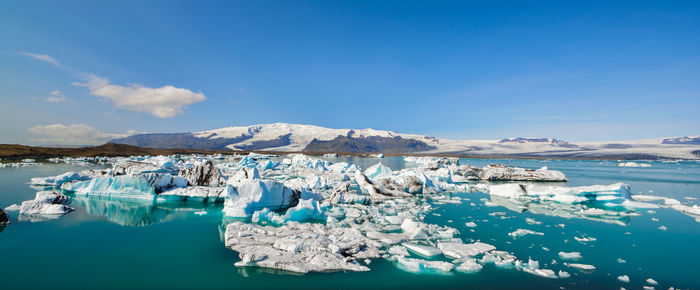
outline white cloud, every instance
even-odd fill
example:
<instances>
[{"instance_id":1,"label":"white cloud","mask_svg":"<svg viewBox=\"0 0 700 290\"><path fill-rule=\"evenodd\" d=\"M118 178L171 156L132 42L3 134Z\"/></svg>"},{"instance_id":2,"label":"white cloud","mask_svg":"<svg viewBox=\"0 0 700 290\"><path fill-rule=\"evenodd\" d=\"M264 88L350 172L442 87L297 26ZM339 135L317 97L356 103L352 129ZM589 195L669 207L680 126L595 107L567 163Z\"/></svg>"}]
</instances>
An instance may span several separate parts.
<instances>
[{"instance_id":1,"label":"white cloud","mask_svg":"<svg viewBox=\"0 0 700 290\"><path fill-rule=\"evenodd\" d=\"M61 102L66 101L66 99L64 95L58 90L55 90L49 93L50 96L44 99L45 101L50 102Z\"/></svg>"},{"instance_id":2,"label":"white cloud","mask_svg":"<svg viewBox=\"0 0 700 290\"><path fill-rule=\"evenodd\" d=\"M137 84L130 84L127 86L114 85L110 84L108 79L99 77L92 74L84 75L85 83L74 83L72 84L89 88L91 94L111 100L116 107L128 110L140 112L145 112L161 118L169 118L183 113L183 109L189 105L206 100L206 96L200 92L196 93L188 89L179 88L169 85L158 88L151 88Z\"/></svg>"},{"instance_id":3,"label":"white cloud","mask_svg":"<svg viewBox=\"0 0 700 290\"><path fill-rule=\"evenodd\" d=\"M52 124L50 125L38 125L28 129L31 133L42 136L42 137L30 139L33 141L44 144L59 145L88 145L103 144L112 139L121 138L140 133L129 129L126 133L104 133L90 126L82 124L62 125L64 124Z\"/></svg>"},{"instance_id":4,"label":"white cloud","mask_svg":"<svg viewBox=\"0 0 700 290\"><path fill-rule=\"evenodd\" d=\"M38 54L20 51L18 53L32 58L46 62L58 67L62 67L62 66L57 60L52 57L48 55L42 54Z\"/></svg>"}]
</instances>

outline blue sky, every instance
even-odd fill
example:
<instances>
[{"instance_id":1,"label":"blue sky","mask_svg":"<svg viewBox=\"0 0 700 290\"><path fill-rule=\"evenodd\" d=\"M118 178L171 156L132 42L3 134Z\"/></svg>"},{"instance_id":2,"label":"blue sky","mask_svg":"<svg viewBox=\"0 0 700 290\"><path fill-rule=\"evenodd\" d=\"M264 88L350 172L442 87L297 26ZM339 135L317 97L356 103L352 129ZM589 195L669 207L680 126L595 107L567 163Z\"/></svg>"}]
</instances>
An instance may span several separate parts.
<instances>
[{"instance_id":1,"label":"blue sky","mask_svg":"<svg viewBox=\"0 0 700 290\"><path fill-rule=\"evenodd\" d=\"M337 128L373 128L459 139L492 139L516 136L556 137L573 142L634 139L700 134L700 1L620 1L613 3L590 1L517 2L507 1L71 1L0 1L0 143L55 144L93 143L130 132L188 132L228 126L278 122L302 123Z\"/></svg>"}]
</instances>

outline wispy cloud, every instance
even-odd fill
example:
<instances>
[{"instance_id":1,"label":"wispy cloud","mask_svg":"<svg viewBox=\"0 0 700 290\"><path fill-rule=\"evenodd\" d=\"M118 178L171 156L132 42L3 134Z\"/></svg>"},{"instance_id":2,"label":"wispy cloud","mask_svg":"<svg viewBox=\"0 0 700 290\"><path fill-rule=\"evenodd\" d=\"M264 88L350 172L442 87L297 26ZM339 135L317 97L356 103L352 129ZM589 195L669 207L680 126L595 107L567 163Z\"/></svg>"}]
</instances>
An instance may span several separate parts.
<instances>
[{"instance_id":1,"label":"wispy cloud","mask_svg":"<svg viewBox=\"0 0 700 290\"><path fill-rule=\"evenodd\" d=\"M64 125L62 124L52 124L48 125L38 125L27 129L33 134L41 136L30 140L44 144L69 145L89 145L102 144L112 139L121 138L140 133L132 130L130 130L124 133L106 133L102 132L97 129L87 125L81 124Z\"/></svg>"},{"instance_id":2,"label":"wispy cloud","mask_svg":"<svg viewBox=\"0 0 700 290\"><path fill-rule=\"evenodd\" d=\"M45 98L44 100L47 102L62 102L66 101L66 99L64 95L58 90L55 90L49 93L50 96Z\"/></svg>"},{"instance_id":3,"label":"wispy cloud","mask_svg":"<svg viewBox=\"0 0 700 290\"><path fill-rule=\"evenodd\" d=\"M206 96L200 92L194 92L188 89L180 88L168 85L158 88L152 88L137 84L130 84L126 86L116 85L110 84L108 79L99 77L93 74L88 74L83 76L85 83L75 82L74 85L85 87L89 89L91 94L111 100L116 107L128 110L140 112L145 112L161 118L169 118L183 113L183 109L190 105L206 100Z\"/></svg>"},{"instance_id":4,"label":"wispy cloud","mask_svg":"<svg viewBox=\"0 0 700 290\"><path fill-rule=\"evenodd\" d=\"M58 67L62 67L62 65L54 58L48 55L44 54L39 54L27 52L20 51L19 54L33 58L39 60L46 62Z\"/></svg>"}]
</instances>

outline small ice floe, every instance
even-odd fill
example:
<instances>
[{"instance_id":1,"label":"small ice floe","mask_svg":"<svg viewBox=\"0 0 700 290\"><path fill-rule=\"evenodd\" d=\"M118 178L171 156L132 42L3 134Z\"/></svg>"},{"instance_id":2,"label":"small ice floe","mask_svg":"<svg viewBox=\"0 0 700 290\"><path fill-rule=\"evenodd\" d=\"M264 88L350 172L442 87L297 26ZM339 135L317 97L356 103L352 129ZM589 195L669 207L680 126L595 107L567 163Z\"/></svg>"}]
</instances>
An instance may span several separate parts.
<instances>
[{"instance_id":1,"label":"small ice floe","mask_svg":"<svg viewBox=\"0 0 700 290\"><path fill-rule=\"evenodd\" d=\"M388 253L393 255L396 256L408 256L410 255L408 251L404 246L396 245L389 248Z\"/></svg>"},{"instance_id":2,"label":"small ice floe","mask_svg":"<svg viewBox=\"0 0 700 290\"><path fill-rule=\"evenodd\" d=\"M466 226L471 228L476 227L477 227L477 224L473 222L469 222L465 223Z\"/></svg>"},{"instance_id":3,"label":"small ice floe","mask_svg":"<svg viewBox=\"0 0 700 290\"><path fill-rule=\"evenodd\" d=\"M651 218L651 220L655 222L658 222L661 221L657 218Z\"/></svg>"},{"instance_id":4,"label":"small ice floe","mask_svg":"<svg viewBox=\"0 0 700 290\"><path fill-rule=\"evenodd\" d=\"M617 261L619 263L626 263L627 261L621 258L617 258L616 262Z\"/></svg>"},{"instance_id":5,"label":"small ice floe","mask_svg":"<svg viewBox=\"0 0 700 290\"><path fill-rule=\"evenodd\" d=\"M627 162L623 162L619 163L615 166L622 167L651 167L651 164L645 163Z\"/></svg>"},{"instance_id":6,"label":"small ice floe","mask_svg":"<svg viewBox=\"0 0 700 290\"><path fill-rule=\"evenodd\" d=\"M656 289L652 286L643 286L643 290L653 290Z\"/></svg>"},{"instance_id":7,"label":"small ice floe","mask_svg":"<svg viewBox=\"0 0 700 290\"><path fill-rule=\"evenodd\" d=\"M438 261L431 261L400 256L397 256L396 260L400 268L407 271L417 273L449 273L454 267L454 265L448 262Z\"/></svg>"},{"instance_id":8,"label":"small ice floe","mask_svg":"<svg viewBox=\"0 0 700 290\"><path fill-rule=\"evenodd\" d=\"M441 254L443 252L439 249L431 246L414 244L415 243L403 243L403 246L409 250L419 255L427 258L431 258Z\"/></svg>"},{"instance_id":9,"label":"small ice floe","mask_svg":"<svg viewBox=\"0 0 700 290\"><path fill-rule=\"evenodd\" d=\"M538 225L542 224L542 222L535 220L531 218L526 218L526 222L531 225Z\"/></svg>"},{"instance_id":10,"label":"small ice floe","mask_svg":"<svg viewBox=\"0 0 700 290\"><path fill-rule=\"evenodd\" d=\"M538 235L542 236L545 234L541 232L538 232L526 229L518 229L515 231L507 234L510 236L515 239L516 239L519 237L527 235Z\"/></svg>"},{"instance_id":11,"label":"small ice floe","mask_svg":"<svg viewBox=\"0 0 700 290\"><path fill-rule=\"evenodd\" d=\"M482 265L478 264L476 260L471 258L468 258L457 267L454 269L457 271L465 273L474 273L480 271L483 267Z\"/></svg>"},{"instance_id":12,"label":"small ice floe","mask_svg":"<svg viewBox=\"0 0 700 290\"><path fill-rule=\"evenodd\" d=\"M667 227L665 226L659 226L658 229L663 231L667 231Z\"/></svg>"},{"instance_id":13,"label":"small ice floe","mask_svg":"<svg viewBox=\"0 0 700 290\"><path fill-rule=\"evenodd\" d=\"M19 211L20 209L19 205L15 204L13 204L5 208L5 211Z\"/></svg>"},{"instance_id":14,"label":"small ice floe","mask_svg":"<svg viewBox=\"0 0 700 290\"><path fill-rule=\"evenodd\" d=\"M559 278L565 279L563 278L569 278L571 276L568 272L560 270L558 273Z\"/></svg>"},{"instance_id":15,"label":"small ice floe","mask_svg":"<svg viewBox=\"0 0 700 290\"><path fill-rule=\"evenodd\" d=\"M593 237L584 236L582 237L574 237L574 239L580 243L582 243L584 244L588 242L592 242L597 240L597 239Z\"/></svg>"},{"instance_id":16,"label":"small ice floe","mask_svg":"<svg viewBox=\"0 0 700 290\"><path fill-rule=\"evenodd\" d=\"M652 285L658 285L658 282L655 280L651 278L647 278L649 279L646 279L646 283Z\"/></svg>"},{"instance_id":17,"label":"small ice floe","mask_svg":"<svg viewBox=\"0 0 700 290\"><path fill-rule=\"evenodd\" d=\"M630 279L628 275L622 275L617 277L618 280L625 283L629 283L630 281Z\"/></svg>"},{"instance_id":18,"label":"small ice floe","mask_svg":"<svg viewBox=\"0 0 700 290\"><path fill-rule=\"evenodd\" d=\"M197 211L193 213L196 215L200 215L198 216L206 215L207 213L207 211Z\"/></svg>"},{"instance_id":19,"label":"small ice floe","mask_svg":"<svg viewBox=\"0 0 700 290\"><path fill-rule=\"evenodd\" d=\"M555 227L565 228L565 224L558 224L554 226L557 226Z\"/></svg>"},{"instance_id":20,"label":"small ice floe","mask_svg":"<svg viewBox=\"0 0 700 290\"><path fill-rule=\"evenodd\" d=\"M539 268L539 262L529 259L527 263L523 263L520 261L516 261L515 264L516 269L535 275L547 278L551 278L553 279L558 277L554 271L550 269L543 269Z\"/></svg>"},{"instance_id":21,"label":"small ice floe","mask_svg":"<svg viewBox=\"0 0 700 290\"><path fill-rule=\"evenodd\" d=\"M587 264L571 263L564 263L564 265L577 269L583 271L592 271L596 269L596 267L592 265Z\"/></svg>"},{"instance_id":22,"label":"small ice floe","mask_svg":"<svg viewBox=\"0 0 700 290\"><path fill-rule=\"evenodd\" d=\"M558 254L561 259L568 260L575 260L583 258L581 257L583 256L579 253L581 252L559 252Z\"/></svg>"},{"instance_id":23,"label":"small ice floe","mask_svg":"<svg viewBox=\"0 0 700 290\"><path fill-rule=\"evenodd\" d=\"M457 259L462 259L482 254L496 249L496 247L492 245L480 242L477 242L469 244L465 244L458 242L438 242L438 247L446 257Z\"/></svg>"}]
</instances>

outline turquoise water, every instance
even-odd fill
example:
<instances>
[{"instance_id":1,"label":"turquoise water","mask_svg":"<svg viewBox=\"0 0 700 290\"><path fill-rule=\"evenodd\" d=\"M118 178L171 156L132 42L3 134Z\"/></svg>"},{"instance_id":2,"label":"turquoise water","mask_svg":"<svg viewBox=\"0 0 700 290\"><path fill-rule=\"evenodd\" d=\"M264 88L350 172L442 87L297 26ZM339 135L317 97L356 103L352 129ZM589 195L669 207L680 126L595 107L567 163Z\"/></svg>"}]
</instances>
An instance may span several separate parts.
<instances>
[{"instance_id":1,"label":"turquoise water","mask_svg":"<svg viewBox=\"0 0 700 290\"><path fill-rule=\"evenodd\" d=\"M223 246L223 224L220 206L204 206L198 203L155 205L148 203L93 199L74 199L73 206L76 210L58 219L45 221L18 220L17 212L11 212L11 224L0 231L0 289L55 288L372 288L426 288L431 287L464 288L553 288L640 289L649 277L659 282L657 289L676 288L700 288L700 270L697 262L700 257L700 223L677 211L661 208L652 213L640 209L640 216L622 218L618 224L585 219L568 219L543 213L517 212L501 206L487 207L481 199L490 197L481 193L458 193L465 200L460 204L437 204L424 222L456 227L465 241L480 240L515 254L521 260L539 260L542 268L568 271L571 279L547 279L511 269L501 269L489 264L480 272L471 274L429 275L404 272L387 260L377 259L370 264L371 272L327 273L292 275L264 269L234 267L239 255ZM611 161L529 160L497 160L469 159L460 162L479 166L494 163L530 168L547 167L565 172L570 181L559 185L572 186L626 182L634 191L675 198L686 204L700 204L700 200L685 199L700 198L700 164L695 162L662 163L653 161L651 168L624 168ZM35 190L26 185L31 177L46 176L100 166L80 167L62 164L46 164L40 167L0 168L0 207L34 198ZM584 258L576 262L597 266L595 271L585 273L563 265L558 255L560 251L581 253ZM401 158L338 158L331 161L350 161L365 168L380 161L395 170L405 166ZM520 228L543 232L543 236L530 235L514 239L506 234ZM573 239L585 235L598 239L583 245ZM629 275L630 284L616 280L618 275ZM465 227L467 221L476 221L477 228ZM526 217L543 223L533 225L526 223ZM205 209L209 214L200 216L193 213ZM667 226L667 231L658 230L660 225Z\"/></svg>"}]
</instances>

